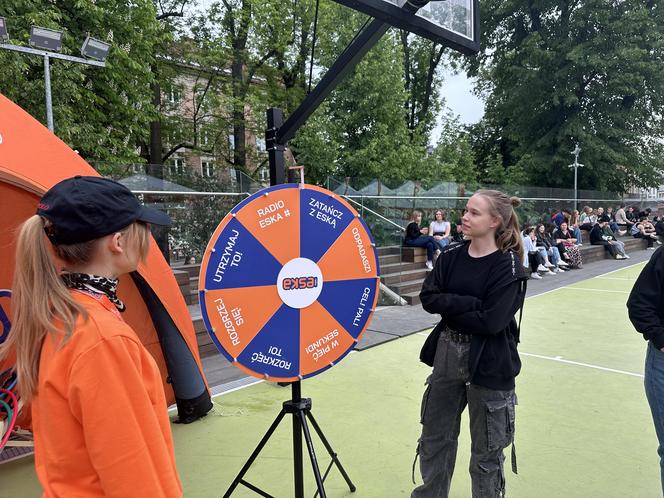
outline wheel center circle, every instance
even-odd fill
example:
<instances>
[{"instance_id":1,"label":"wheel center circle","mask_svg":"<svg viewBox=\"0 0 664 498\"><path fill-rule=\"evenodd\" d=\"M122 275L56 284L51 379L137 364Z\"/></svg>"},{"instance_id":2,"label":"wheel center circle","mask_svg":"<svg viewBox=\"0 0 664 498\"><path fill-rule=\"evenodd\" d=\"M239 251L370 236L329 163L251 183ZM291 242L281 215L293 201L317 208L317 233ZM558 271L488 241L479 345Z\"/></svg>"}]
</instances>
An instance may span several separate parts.
<instances>
[{"instance_id":1,"label":"wheel center circle","mask_svg":"<svg viewBox=\"0 0 664 498\"><path fill-rule=\"evenodd\" d=\"M284 265L278 275L277 284L278 293L282 301L288 306L292 308L299 309L304 308L312 304L319 296L322 290L323 284L323 279L321 270L315 262L307 258L294 258Z\"/></svg>"}]
</instances>

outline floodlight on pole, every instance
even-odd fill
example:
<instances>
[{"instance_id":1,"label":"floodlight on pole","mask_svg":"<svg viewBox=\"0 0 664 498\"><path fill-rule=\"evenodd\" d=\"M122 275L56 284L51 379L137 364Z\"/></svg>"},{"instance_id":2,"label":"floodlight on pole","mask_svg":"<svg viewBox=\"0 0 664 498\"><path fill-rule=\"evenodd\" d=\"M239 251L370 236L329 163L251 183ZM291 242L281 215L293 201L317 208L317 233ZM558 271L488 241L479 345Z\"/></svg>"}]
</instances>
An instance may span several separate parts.
<instances>
[{"instance_id":1,"label":"floodlight on pole","mask_svg":"<svg viewBox=\"0 0 664 498\"><path fill-rule=\"evenodd\" d=\"M5 19L0 16L0 49L8 50L43 57L44 61L44 78L47 124L49 131L54 132L51 92L50 65L50 59L58 59L100 67L105 67L105 60L111 46L95 39L88 37L85 41L81 50L85 56L95 60L57 53L62 47L62 32L50 29L32 26L29 42L34 48L5 43L8 38Z\"/></svg>"},{"instance_id":2,"label":"floodlight on pole","mask_svg":"<svg viewBox=\"0 0 664 498\"><path fill-rule=\"evenodd\" d=\"M107 57L110 51L111 45L97 39L88 36L84 42L81 48L81 54L85 57L97 60L103 62Z\"/></svg>"},{"instance_id":3,"label":"floodlight on pole","mask_svg":"<svg viewBox=\"0 0 664 498\"><path fill-rule=\"evenodd\" d=\"M62 42L63 32L36 26L32 26L28 43L37 48L59 52L62 47Z\"/></svg>"},{"instance_id":4,"label":"floodlight on pole","mask_svg":"<svg viewBox=\"0 0 664 498\"><path fill-rule=\"evenodd\" d=\"M9 37L9 36L6 25L6 21L4 17L0 17L0 42L4 42L8 41Z\"/></svg>"}]
</instances>

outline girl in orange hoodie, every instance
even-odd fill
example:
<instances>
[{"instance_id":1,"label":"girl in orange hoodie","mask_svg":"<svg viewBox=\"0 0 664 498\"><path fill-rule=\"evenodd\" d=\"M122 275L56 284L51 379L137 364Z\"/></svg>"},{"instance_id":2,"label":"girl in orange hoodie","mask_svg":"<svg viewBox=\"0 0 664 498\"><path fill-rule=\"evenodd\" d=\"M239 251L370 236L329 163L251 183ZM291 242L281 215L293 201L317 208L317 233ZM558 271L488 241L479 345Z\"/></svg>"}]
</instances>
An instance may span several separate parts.
<instances>
[{"instance_id":1,"label":"girl in orange hoodie","mask_svg":"<svg viewBox=\"0 0 664 498\"><path fill-rule=\"evenodd\" d=\"M172 438L160 373L154 360L121 315L124 305L116 294L118 276L135 270L147 255L149 244L149 223L167 226L171 222L166 214L142 206L126 187L105 178L77 176L58 183L42 197L37 212L22 225L18 236L12 300L13 324L8 339L0 349L0 360L15 349L20 397L32 405L36 471L46 498L73 497L132 497L173 498L182 497L182 487L176 470Z\"/></svg>"}]
</instances>

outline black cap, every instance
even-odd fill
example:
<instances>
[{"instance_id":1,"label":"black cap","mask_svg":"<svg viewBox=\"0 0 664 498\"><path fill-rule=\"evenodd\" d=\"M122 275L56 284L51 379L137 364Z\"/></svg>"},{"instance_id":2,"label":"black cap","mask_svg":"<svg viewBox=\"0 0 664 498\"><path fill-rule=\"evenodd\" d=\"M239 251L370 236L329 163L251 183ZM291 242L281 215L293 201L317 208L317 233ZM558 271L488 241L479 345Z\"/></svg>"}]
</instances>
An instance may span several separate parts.
<instances>
[{"instance_id":1,"label":"black cap","mask_svg":"<svg viewBox=\"0 0 664 498\"><path fill-rule=\"evenodd\" d=\"M602 223L605 222L609 222L610 220L610 219L607 215L603 215L599 217L598 221Z\"/></svg>"},{"instance_id":2,"label":"black cap","mask_svg":"<svg viewBox=\"0 0 664 498\"><path fill-rule=\"evenodd\" d=\"M37 213L51 222L52 226L48 228L47 235L53 244L72 244L90 241L121 230L138 221L157 225L168 226L172 223L168 214L141 205L128 188L112 180L100 177L88 176L76 176L58 183L45 193L38 206Z\"/></svg>"}]
</instances>

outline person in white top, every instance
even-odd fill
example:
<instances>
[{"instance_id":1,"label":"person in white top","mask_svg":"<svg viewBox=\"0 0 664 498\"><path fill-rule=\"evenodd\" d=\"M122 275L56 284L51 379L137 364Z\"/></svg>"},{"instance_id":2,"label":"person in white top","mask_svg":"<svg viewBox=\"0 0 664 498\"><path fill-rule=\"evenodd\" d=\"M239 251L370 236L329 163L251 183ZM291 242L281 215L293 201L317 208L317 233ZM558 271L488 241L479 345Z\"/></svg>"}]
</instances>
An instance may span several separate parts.
<instances>
[{"instance_id":1,"label":"person in white top","mask_svg":"<svg viewBox=\"0 0 664 498\"><path fill-rule=\"evenodd\" d=\"M435 219L430 223L429 234L433 236L440 250L450 244L451 240L450 233L451 229L451 225L446 219L446 213L441 209L435 211Z\"/></svg>"}]
</instances>

